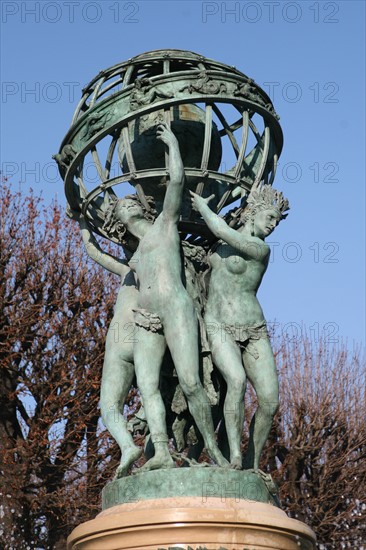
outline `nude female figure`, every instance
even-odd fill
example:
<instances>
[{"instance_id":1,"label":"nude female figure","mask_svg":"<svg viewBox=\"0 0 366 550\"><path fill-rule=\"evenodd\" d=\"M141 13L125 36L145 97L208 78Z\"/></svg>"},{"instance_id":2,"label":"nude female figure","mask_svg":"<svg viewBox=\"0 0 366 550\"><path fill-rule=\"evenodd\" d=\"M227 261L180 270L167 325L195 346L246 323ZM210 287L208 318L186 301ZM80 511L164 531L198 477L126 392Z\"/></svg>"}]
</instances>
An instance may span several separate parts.
<instances>
[{"instance_id":1,"label":"nude female figure","mask_svg":"<svg viewBox=\"0 0 366 550\"><path fill-rule=\"evenodd\" d=\"M135 375L133 351L134 308L138 305L138 292L133 271L129 267L127 261L118 259L102 250L91 232L85 219L80 213L73 212L73 218L78 220L85 248L89 256L107 270L119 276L121 280L121 284L114 310L114 315L107 333L101 388L100 402L101 414L104 424L116 441L121 451L121 461L116 471L115 478L126 476L130 467L141 455L142 449L136 446L130 433L127 428L127 423L122 411Z\"/></svg>"},{"instance_id":2,"label":"nude female figure","mask_svg":"<svg viewBox=\"0 0 366 550\"><path fill-rule=\"evenodd\" d=\"M129 263L136 273L139 288L138 303L135 314L135 322L138 329L134 351L134 360L138 386L142 396L155 454L144 466L145 470L173 467L174 463L169 451L164 405L159 389L160 368L167 345L170 351L182 390L187 398L189 409L204 440L206 448L213 460L222 467L228 464L220 452L216 443L210 405L199 378L198 322L193 302L189 296L182 282L181 244L177 226L179 221L184 185L184 170L177 139L166 124L159 124L157 131L157 138L162 140L169 149L169 171L170 181L167 187L162 211L153 224L143 217L141 209L136 203L132 206L123 199L117 201L113 208L113 216L126 227L129 233L140 240L139 247Z\"/></svg>"},{"instance_id":3,"label":"nude female figure","mask_svg":"<svg viewBox=\"0 0 366 550\"><path fill-rule=\"evenodd\" d=\"M212 233L221 240L210 259L212 269L205 315L205 320L214 363L223 375L227 385L227 392L224 408L224 415L230 450L230 463L234 469L249 468L258 469L261 454L270 431L273 419L278 407L278 380L274 358L266 328L263 312L256 295L269 261L270 247L263 241L270 235L289 208L288 201L284 199L282 194L268 186L263 186L258 189L253 189L248 198L243 218L244 225L237 230L230 228L225 221L213 212L208 205L212 197L205 199L191 192L193 206L199 211ZM251 383L257 395L258 407L251 422L249 446L243 462L240 446L244 419L244 398L247 377Z\"/></svg>"}]
</instances>

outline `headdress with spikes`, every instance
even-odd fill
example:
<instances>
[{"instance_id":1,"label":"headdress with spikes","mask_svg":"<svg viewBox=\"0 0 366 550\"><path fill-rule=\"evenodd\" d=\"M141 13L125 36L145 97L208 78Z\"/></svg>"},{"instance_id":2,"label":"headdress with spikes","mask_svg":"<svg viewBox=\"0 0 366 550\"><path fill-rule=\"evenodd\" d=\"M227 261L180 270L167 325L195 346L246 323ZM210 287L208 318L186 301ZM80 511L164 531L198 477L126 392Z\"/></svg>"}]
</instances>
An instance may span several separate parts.
<instances>
[{"instance_id":1,"label":"headdress with spikes","mask_svg":"<svg viewBox=\"0 0 366 550\"><path fill-rule=\"evenodd\" d=\"M258 212L262 210L273 209L278 212L278 218L281 220L286 218L288 214L286 213L290 208L288 200L284 197L282 193L271 186L267 184L260 184L256 185L254 184L246 200L246 206L241 216L241 220L244 224Z\"/></svg>"}]
</instances>

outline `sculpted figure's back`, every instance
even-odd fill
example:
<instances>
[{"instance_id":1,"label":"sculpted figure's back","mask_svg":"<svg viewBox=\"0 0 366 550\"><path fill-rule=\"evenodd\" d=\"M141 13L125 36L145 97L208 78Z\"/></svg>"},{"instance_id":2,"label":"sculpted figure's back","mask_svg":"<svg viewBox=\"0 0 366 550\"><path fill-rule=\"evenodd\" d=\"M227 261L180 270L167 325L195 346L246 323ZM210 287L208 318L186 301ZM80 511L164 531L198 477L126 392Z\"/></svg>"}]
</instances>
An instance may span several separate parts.
<instances>
[{"instance_id":1,"label":"sculpted figure's back","mask_svg":"<svg viewBox=\"0 0 366 550\"><path fill-rule=\"evenodd\" d=\"M107 333L101 388L100 405L102 419L108 430L117 442L121 452L121 461L114 476L118 478L126 475L130 467L142 454L142 449L135 444L131 435L127 428L127 423L124 416L124 407L135 373L134 365L133 344L131 337L131 328L134 322L133 311L138 305L138 292L134 274L126 260L121 260L102 250L89 228L87 221L81 213L69 210L69 216L78 220L84 245L89 256L107 270L119 276L121 283L114 311L114 315Z\"/></svg>"}]
</instances>

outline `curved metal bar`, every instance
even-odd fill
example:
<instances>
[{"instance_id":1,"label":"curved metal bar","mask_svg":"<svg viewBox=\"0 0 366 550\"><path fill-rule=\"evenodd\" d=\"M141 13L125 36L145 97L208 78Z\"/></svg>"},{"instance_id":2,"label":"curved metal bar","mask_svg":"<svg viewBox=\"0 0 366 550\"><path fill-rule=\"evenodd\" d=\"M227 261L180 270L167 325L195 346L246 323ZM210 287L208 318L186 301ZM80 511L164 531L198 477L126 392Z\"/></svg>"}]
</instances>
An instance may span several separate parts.
<instances>
[{"instance_id":1,"label":"curved metal bar","mask_svg":"<svg viewBox=\"0 0 366 550\"><path fill-rule=\"evenodd\" d=\"M79 181L80 196L83 200L88 194L88 192L86 188L83 180L81 176L79 174L77 177L78 183Z\"/></svg>"},{"instance_id":2,"label":"curved metal bar","mask_svg":"<svg viewBox=\"0 0 366 550\"><path fill-rule=\"evenodd\" d=\"M81 111L83 106L86 105L86 101L89 96L89 94L88 93L84 93L77 106L75 110L75 112L72 119L71 125L75 124L75 123L79 117Z\"/></svg>"},{"instance_id":3,"label":"curved metal bar","mask_svg":"<svg viewBox=\"0 0 366 550\"><path fill-rule=\"evenodd\" d=\"M128 166L130 171L130 179L135 179L136 175L136 168L132 153L131 146L129 139L128 129L128 125L125 125L122 129L122 138L125 150L127 161ZM143 190L141 184L137 182L134 186L137 194L141 202L145 208L149 211L151 209Z\"/></svg>"},{"instance_id":4,"label":"curved metal bar","mask_svg":"<svg viewBox=\"0 0 366 550\"><path fill-rule=\"evenodd\" d=\"M236 139L231 130L224 116L215 104L211 104L214 112L217 116L224 128L229 138L234 150L236 157L238 157L239 153L239 147L237 143Z\"/></svg>"},{"instance_id":5,"label":"curved metal bar","mask_svg":"<svg viewBox=\"0 0 366 550\"><path fill-rule=\"evenodd\" d=\"M209 160L211 146L212 128L212 104L206 104L205 109L205 130L204 143L201 164L201 168L203 172L206 172L208 168L208 164Z\"/></svg>"},{"instance_id":6,"label":"curved metal bar","mask_svg":"<svg viewBox=\"0 0 366 550\"><path fill-rule=\"evenodd\" d=\"M113 135L111 143L109 147L105 165L105 175L106 179L109 179L112 160L119 137L120 133L121 132L117 131Z\"/></svg>"},{"instance_id":7,"label":"curved metal bar","mask_svg":"<svg viewBox=\"0 0 366 550\"><path fill-rule=\"evenodd\" d=\"M232 192L232 189L228 189L223 195L220 200L218 204L216 209L216 213L218 214L226 204L226 202Z\"/></svg>"},{"instance_id":8,"label":"curved metal bar","mask_svg":"<svg viewBox=\"0 0 366 550\"><path fill-rule=\"evenodd\" d=\"M122 138L125 151L126 155L127 162L129 169L130 173L135 173L136 171L136 167L135 165L130 142L129 140L128 125L128 124L122 127Z\"/></svg>"},{"instance_id":9,"label":"curved metal bar","mask_svg":"<svg viewBox=\"0 0 366 550\"><path fill-rule=\"evenodd\" d=\"M123 83L123 78L121 77L120 79L116 80L108 85L104 88L102 89L97 98L98 100L111 89L117 86L118 85Z\"/></svg>"},{"instance_id":10,"label":"curved metal bar","mask_svg":"<svg viewBox=\"0 0 366 550\"><path fill-rule=\"evenodd\" d=\"M249 128L249 115L248 111L244 111L242 119L242 140L239 154L234 174L234 178L239 178L242 169L243 159L244 159L247 145Z\"/></svg>"},{"instance_id":11,"label":"curved metal bar","mask_svg":"<svg viewBox=\"0 0 366 550\"><path fill-rule=\"evenodd\" d=\"M154 177L161 177L166 175L166 171L165 168L158 168L154 169L141 170L135 174L129 172L115 177L105 181L98 186L89 193L91 195L96 196L101 192L120 183L127 181L132 181L141 180ZM213 171L208 171L207 178L217 181L218 178L235 186L236 182L232 176L225 174L219 174ZM199 169L190 168L185 170L186 176L201 177L201 170ZM241 185L247 184L249 190L252 182L242 180Z\"/></svg>"},{"instance_id":12,"label":"curved metal bar","mask_svg":"<svg viewBox=\"0 0 366 550\"><path fill-rule=\"evenodd\" d=\"M102 182L106 179L103 167L100 160L97 150L95 145L91 148L91 152L98 174L99 177Z\"/></svg>"},{"instance_id":13,"label":"curved metal bar","mask_svg":"<svg viewBox=\"0 0 366 550\"><path fill-rule=\"evenodd\" d=\"M255 125L251 119L249 119L249 126L253 132L258 142L260 141L262 136L261 135Z\"/></svg>"},{"instance_id":14,"label":"curved metal bar","mask_svg":"<svg viewBox=\"0 0 366 550\"><path fill-rule=\"evenodd\" d=\"M110 189L115 194L112 188L117 185L122 183L129 182L134 179L132 173L127 173L115 177L98 185L92 191L88 193L81 178L78 178L80 190L82 191L81 196L82 201L81 208L84 215L86 215L90 203L98 196ZM139 172L136 178L141 180L155 176L164 176L167 172L163 169L152 169ZM146 208L150 209L150 207L146 200L142 184L143 183L135 182L134 185L137 195ZM190 176L199 176L201 172L200 169L189 169L185 172ZM236 185L232 177L226 175L222 175L221 179L226 180L229 184ZM217 176L215 172L209 172L207 178L217 179ZM225 205L230 204L237 199L229 200L225 199ZM250 189L250 184L249 181L246 185L248 190ZM226 193L228 198L231 190ZM101 234L98 228L96 227L97 232ZM242 180L241 185L246 184Z\"/></svg>"},{"instance_id":15,"label":"curved metal bar","mask_svg":"<svg viewBox=\"0 0 366 550\"><path fill-rule=\"evenodd\" d=\"M130 173L118 176L106 182L102 185L97 186L90 192L88 194L85 198L84 202L87 208L92 200L102 193L110 188L114 187L115 185L129 181L131 177Z\"/></svg>"},{"instance_id":16,"label":"curved metal bar","mask_svg":"<svg viewBox=\"0 0 366 550\"><path fill-rule=\"evenodd\" d=\"M104 78L103 76L98 82L95 87L89 103L89 108L93 107L96 101L99 97L98 93L101 87L106 80L105 76Z\"/></svg>"},{"instance_id":17,"label":"curved metal bar","mask_svg":"<svg viewBox=\"0 0 366 550\"><path fill-rule=\"evenodd\" d=\"M256 138L258 143L261 141L262 137L259 132L252 120L251 121L251 117L249 120L249 126L253 132L253 133ZM236 104L235 107L240 113L240 110ZM268 183L271 184L273 183L273 180L275 178L271 178L271 181L272 183ZM264 128L268 128L267 124ZM277 154L277 158L278 160L278 156ZM268 150L267 153L268 155ZM266 122L265 123L266 125Z\"/></svg>"},{"instance_id":18,"label":"curved metal bar","mask_svg":"<svg viewBox=\"0 0 366 550\"><path fill-rule=\"evenodd\" d=\"M121 75L121 79L123 79L126 71L125 67L118 66L113 72L112 70L108 76L108 79L112 78L119 74Z\"/></svg>"},{"instance_id":19,"label":"curved metal bar","mask_svg":"<svg viewBox=\"0 0 366 550\"><path fill-rule=\"evenodd\" d=\"M217 207L217 213L219 213L223 208L229 204L238 200L238 196L234 196L232 195L233 189L228 189L224 194L220 200ZM243 188L248 192L250 192L251 186L252 185L246 182L242 179L240 185L240 189L243 190ZM231 196L231 200L229 200L230 198L230 194Z\"/></svg>"},{"instance_id":20,"label":"curved metal bar","mask_svg":"<svg viewBox=\"0 0 366 550\"><path fill-rule=\"evenodd\" d=\"M122 88L124 88L130 83L130 79L135 68L135 65L133 64L129 66L128 67L124 75L122 86Z\"/></svg>"},{"instance_id":21,"label":"curved metal bar","mask_svg":"<svg viewBox=\"0 0 366 550\"><path fill-rule=\"evenodd\" d=\"M242 121L242 117L235 122L229 125L229 127L231 131L232 132L236 130L241 127ZM219 131L220 136L222 136L226 135L226 131L224 129Z\"/></svg>"},{"instance_id":22,"label":"curved metal bar","mask_svg":"<svg viewBox=\"0 0 366 550\"><path fill-rule=\"evenodd\" d=\"M269 185L272 185L275 178L276 173L278 164L278 156L276 152L273 157L273 166L270 179L269 181Z\"/></svg>"},{"instance_id":23,"label":"curved metal bar","mask_svg":"<svg viewBox=\"0 0 366 550\"><path fill-rule=\"evenodd\" d=\"M134 111L128 111L128 99L132 89L132 85L120 91L106 97L91 109L86 112L70 129L64 138L60 148L66 144L71 143L74 139L83 141L83 137L78 136L79 132L83 132L82 127L87 126L89 118L88 115L93 116L97 113L99 117L103 113L109 113L115 124L117 123L121 125L132 119L149 113L165 107L188 103L206 102L207 103L226 103L230 104L230 97L222 97L212 93L206 94L198 94L186 92L183 95L182 90L177 89L174 97L167 99L158 99L153 102ZM216 108L215 112L219 118L231 140L233 148L239 153L239 147L237 147L236 141L231 128L220 110ZM168 93L173 85L177 88L179 80L173 82L175 77L170 75L163 75L166 82L157 84L164 90L164 85ZM276 141L278 141L278 151L280 151L282 146L282 134L279 126L276 120L272 120L272 124ZM105 134L110 133L116 127L111 124L109 128L104 130ZM249 108L246 101L242 101L242 110ZM263 116L260 108L258 105L258 113ZM103 137L100 131L99 140Z\"/></svg>"},{"instance_id":24,"label":"curved metal bar","mask_svg":"<svg viewBox=\"0 0 366 550\"><path fill-rule=\"evenodd\" d=\"M265 127L264 136L264 144L261 162L255 179L253 183L253 186L255 186L261 181L267 160L268 155L270 138L270 134L269 127L267 126Z\"/></svg>"},{"instance_id":25,"label":"curved metal bar","mask_svg":"<svg viewBox=\"0 0 366 550\"><path fill-rule=\"evenodd\" d=\"M166 74L170 73L170 61L169 59L165 59L163 62L163 73Z\"/></svg>"}]
</instances>

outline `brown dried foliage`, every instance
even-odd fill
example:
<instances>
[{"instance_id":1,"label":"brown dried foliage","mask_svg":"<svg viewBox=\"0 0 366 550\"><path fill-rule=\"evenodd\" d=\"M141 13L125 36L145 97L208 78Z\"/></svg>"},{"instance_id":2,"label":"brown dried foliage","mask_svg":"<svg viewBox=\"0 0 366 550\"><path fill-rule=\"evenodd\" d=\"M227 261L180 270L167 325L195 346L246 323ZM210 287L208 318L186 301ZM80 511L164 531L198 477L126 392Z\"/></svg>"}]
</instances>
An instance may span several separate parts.
<instances>
[{"instance_id":1,"label":"brown dried foliage","mask_svg":"<svg viewBox=\"0 0 366 550\"><path fill-rule=\"evenodd\" d=\"M1 221L0 235L1 243L0 269L1 289L0 348L1 383L0 387L1 491L4 504L3 531L5 548L52 548L63 543L72 526L93 516L99 508L100 492L117 460L110 461L110 448L117 458L116 451L99 421L98 401L106 328L109 322L114 301L117 280L87 260L80 242L77 224L66 219L57 202L45 209L42 201L31 193L26 197L20 192L14 192L4 180L0 197Z\"/></svg>"},{"instance_id":2,"label":"brown dried foliage","mask_svg":"<svg viewBox=\"0 0 366 550\"><path fill-rule=\"evenodd\" d=\"M348 548L360 550L366 539L366 385L366 366L359 349L349 352L343 343L328 343L322 339L315 343L304 331L302 337L291 342L276 337L273 342L280 379L281 406L275 420L263 460L279 486L282 505L290 516L306 523L315 530L318 540L318 548L324 550Z\"/></svg>"}]
</instances>

